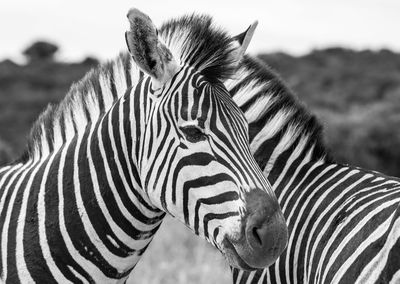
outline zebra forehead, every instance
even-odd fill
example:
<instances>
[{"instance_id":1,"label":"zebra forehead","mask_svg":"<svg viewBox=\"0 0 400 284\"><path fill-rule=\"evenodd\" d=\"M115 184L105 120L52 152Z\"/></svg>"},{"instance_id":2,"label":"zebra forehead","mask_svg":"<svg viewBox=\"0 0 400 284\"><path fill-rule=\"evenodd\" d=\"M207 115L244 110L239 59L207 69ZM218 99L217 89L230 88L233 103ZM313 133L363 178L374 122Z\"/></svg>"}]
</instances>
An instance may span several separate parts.
<instances>
[{"instance_id":1,"label":"zebra forehead","mask_svg":"<svg viewBox=\"0 0 400 284\"><path fill-rule=\"evenodd\" d=\"M201 15L193 14L170 20L163 24L159 30L159 34L173 54L175 58L183 63L193 67L211 82L222 81L230 78L235 73L235 57L232 52L236 48L231 36L225 31L214 24L212 18L206 15Z\"/></svg>"}]
</instances>

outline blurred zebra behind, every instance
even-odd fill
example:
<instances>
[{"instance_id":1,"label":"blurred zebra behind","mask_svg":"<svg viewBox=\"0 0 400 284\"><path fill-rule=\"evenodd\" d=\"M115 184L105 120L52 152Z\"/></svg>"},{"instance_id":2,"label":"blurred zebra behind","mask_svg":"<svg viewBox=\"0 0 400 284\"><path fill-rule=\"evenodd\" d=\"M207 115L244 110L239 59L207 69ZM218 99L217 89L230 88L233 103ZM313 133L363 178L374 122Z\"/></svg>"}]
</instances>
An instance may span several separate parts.
<instances>
[{"instance_id":1,"label":"blurred zebra behind","mask_svg":"<svg viewBox=\"0 0 400 284\"><path fill-rule=\"evenodd\" d=\"M380 173L352 166L337 164L329 154L323 140L322 128L317 118L304 107L276 74L265 65L250 57L246 57L242 62L235 78L226 82L226 86L244 113L249 124L250 148L257 162L272 185L289 226L289 239L287 248L274 264L267 269L249 272L233 268L233 282L250 284L263 283L398 283L400 279L400 212L399 208L400 194L400 180Z\"/></svg>"}]
</instances>

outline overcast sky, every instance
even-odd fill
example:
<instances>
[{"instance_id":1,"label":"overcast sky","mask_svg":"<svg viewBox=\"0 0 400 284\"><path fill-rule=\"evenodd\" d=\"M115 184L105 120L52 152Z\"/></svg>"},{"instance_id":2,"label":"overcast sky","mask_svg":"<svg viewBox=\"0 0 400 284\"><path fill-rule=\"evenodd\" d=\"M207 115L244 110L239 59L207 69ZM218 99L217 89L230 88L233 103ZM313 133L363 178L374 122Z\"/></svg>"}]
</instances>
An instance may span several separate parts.
<instances>
[{"instance_id":1,"label":"overcast sky","mask_svg":"<svg viewBox=\"0 0 400 284\"><path fill-rule=\"evenodd\" d=\"M114 1L74 0L0 0L0 59L9 58L18 59L24 47L38 39L43 39L55 42L61 47L60 57L64 60L73 60L80 59L87 55L91 55L105 59L114 57L119 51L125 49L124 32L128 27L125 15L130 7L136 7L148 14L158 26L169 18L192 12L202 12L212 15L217 23L229 30L233 34L241 33L254 19L260 22L249 49L251 53L255 53L281 50L296 54L302 54L314 48L340 45L357 49L366 48L378 49L390 48L400 52L400 0L246 0L199 0L195 1L185 0L118 0Z\"/></svg>"}]
</instances>

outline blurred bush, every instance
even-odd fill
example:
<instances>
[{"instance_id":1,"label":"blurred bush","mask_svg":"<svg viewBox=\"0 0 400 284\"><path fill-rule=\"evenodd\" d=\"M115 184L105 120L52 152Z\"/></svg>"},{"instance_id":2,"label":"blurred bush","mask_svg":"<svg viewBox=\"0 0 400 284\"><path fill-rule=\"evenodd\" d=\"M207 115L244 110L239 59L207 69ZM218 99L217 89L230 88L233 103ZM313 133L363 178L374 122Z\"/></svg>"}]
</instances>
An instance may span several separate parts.
<instances>
[{"instance_id":1,"label":"blurred bush","mask_svg":"<svg viewBox=\"0 0 400 284\"><path fill-rule=\"evenodd\" d=\"M258 56L279 73L288 84L308 106L310 110L318 115L325 126L326 140L334 155L340 162L353 164L363 167L380 171L390 175L400 176L400 55L385 49L378 51L357 51L337 47L320 50L315 50L305 56L295 57L283 53L265 54Z\"/></svg>"},{"instance_id":2,"label":"blurred bush","mask_svg":"<svg viewBox=\"0 0 400 284\"><path fill-rule=\"evenodd\" d=\"M55 103L61 100L65 95L73 82L81 79L88 70L93 67L98 65L98 61L94 58L90 57L79 63L69 63L46 60L25 65L19 65L9 60L0 61L0 135L11 147L13 153L19 153L23 151L26 141L26 137L34 121L49 102Z\"/></svg>"},{"instance_id":3,"label":"blurred bush","mask_svg":"<svg viewBox=\"0 0 400 284\"><path fill-rule=\"evenodd\" d=\"M0 167L12 161L12 150L10 146L7 143L0 139Z\"/></svg>"},{"instance_id":4,"label":"blurred bush","mask_svg":"<svg viewBox=\"0 0 400 284\"><path fill-rule=\"evenodd\" d=\"M23 53L31 63L47 61L50 61L54 59L54 55L59 50L58 46L52 43L45 41L37 41L23 51Z\"/></svg>"},{"instance_id":5,"label":"blurred bush","mask_svg":"<svg viewBox=\"0 0 400 284\"><path fill-rule=\"evenodd\" d=\"M321 50L315 50L305 56L295 57L284 54L263 54L258 56L279 72L292 88L312 108L325 108L338 111L349 111L356 105L365 107L369 104L393 98L399 100L400 76L400 55L387 50L373 51L366 50L362 51L357 51L341 48L330 48Z\"/></svg>"}]
</instances>

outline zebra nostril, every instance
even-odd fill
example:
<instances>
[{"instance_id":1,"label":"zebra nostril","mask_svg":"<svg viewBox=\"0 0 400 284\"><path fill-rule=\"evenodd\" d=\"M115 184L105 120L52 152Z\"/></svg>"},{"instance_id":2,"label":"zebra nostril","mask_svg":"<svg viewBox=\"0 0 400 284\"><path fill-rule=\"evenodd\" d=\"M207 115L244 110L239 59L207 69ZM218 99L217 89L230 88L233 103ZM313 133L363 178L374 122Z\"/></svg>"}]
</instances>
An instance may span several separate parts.
<instances>
[{"instance_id":1,"label":"zebra nostril","mask_svg":"<svg viewBox=\"0 0 400 284\"><path fill-rule=\"evenodd\" d=\"M262 246L262 242L263 243L258 232L258 229L260 228L254 227L252 230L254 238L258 243L261 247Z\"/></svg>"}]
</instances>

